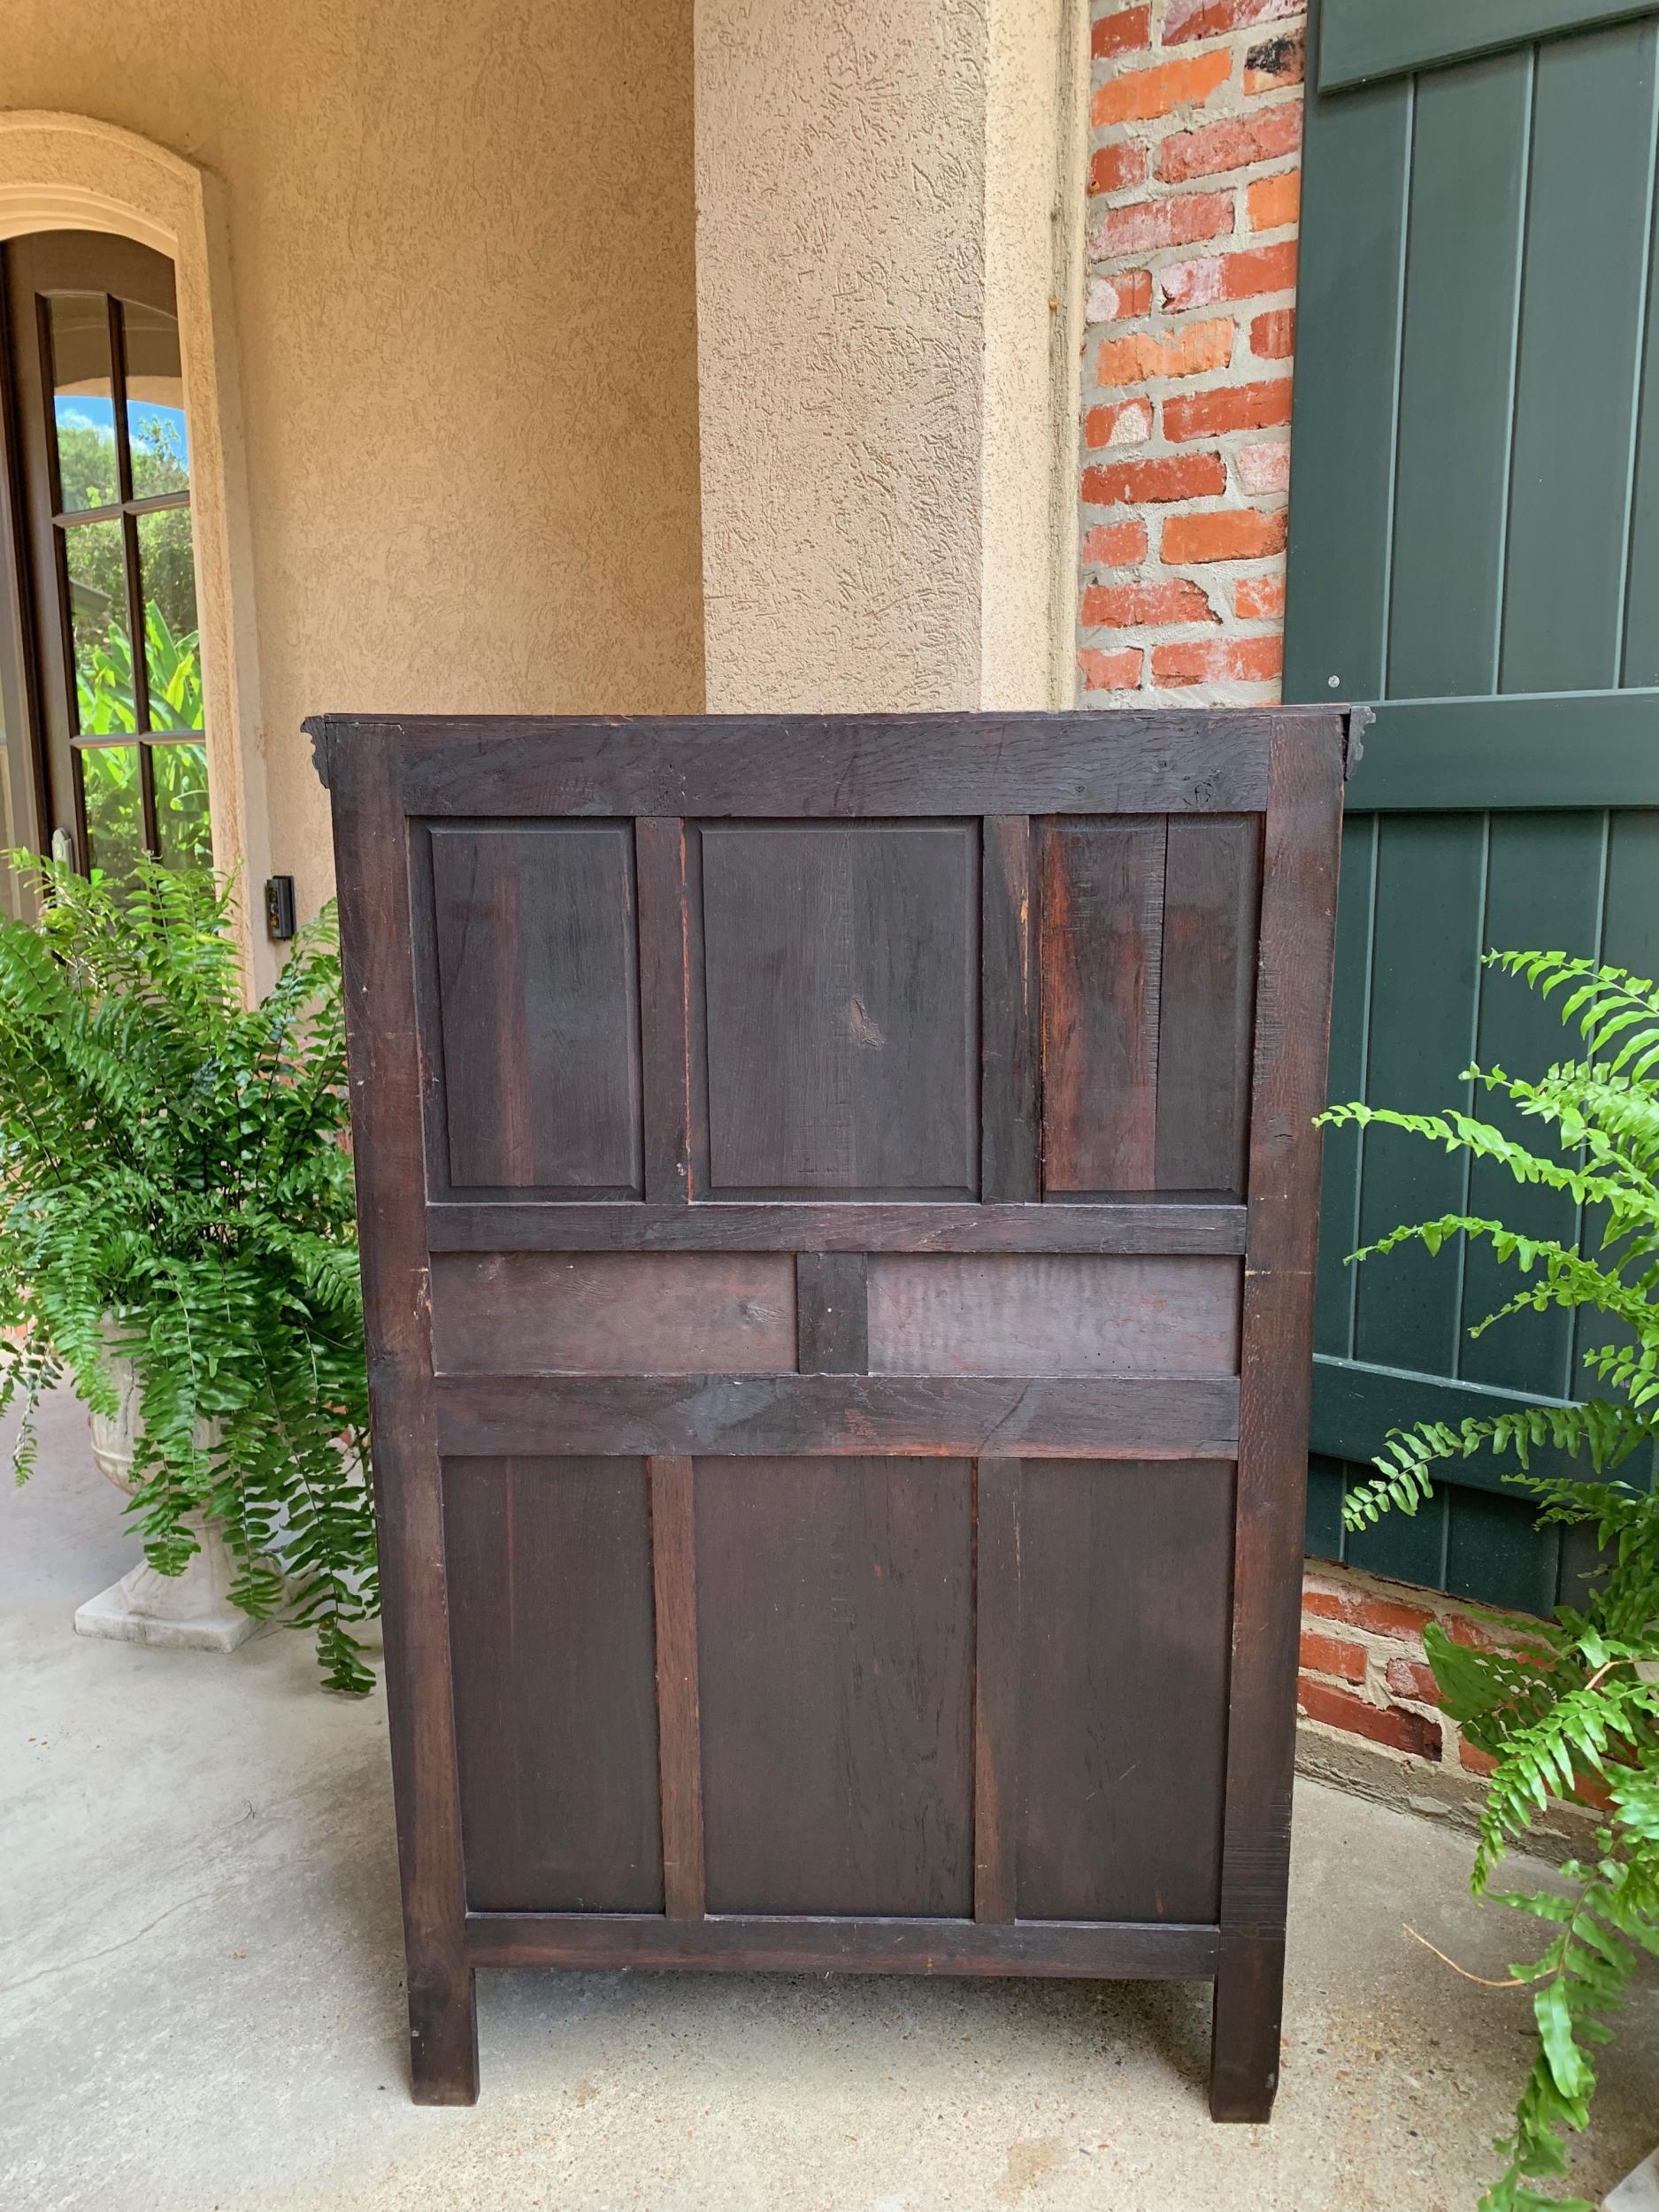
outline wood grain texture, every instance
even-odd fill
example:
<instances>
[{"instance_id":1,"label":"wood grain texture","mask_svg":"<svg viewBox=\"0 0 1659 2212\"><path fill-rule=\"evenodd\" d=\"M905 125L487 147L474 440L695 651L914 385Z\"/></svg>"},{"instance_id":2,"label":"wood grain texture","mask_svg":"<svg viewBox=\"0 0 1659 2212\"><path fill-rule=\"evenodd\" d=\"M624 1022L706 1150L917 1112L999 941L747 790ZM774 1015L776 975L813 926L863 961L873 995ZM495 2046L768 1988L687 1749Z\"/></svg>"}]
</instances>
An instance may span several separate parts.
<instances>
[{"instance_id":1,"label":"wood grain texture","mask_svg":"<svg viewBox=\"0 0 1659 2212\"><path fill-rule=\"evenodd\" d=\"M700 1668L703 1716L706 1898L712 1911L963 1916L972 1909L972 1471L963 1461L888 1458L786 1462L700 1458L695 1474Z\"/></svg>"},{"instance_id":2,"label":"wood grain texture","mask_svg":"<svg viewBox=\"0 0 1659 2212\"><path fill-rule=\"evenodd\" d=\"M465 1924L469 1957L479 1966L757 1971L1202 1979L1213 1975L1219 1945L1215 1927L1149 1924L1043 1923L987 1924L963 1918L851 1918L836 1916L712 1916L694 1924L653 1916L473 1914Z\"/></svg>"},{"instance_id":3,"label":"wood grain texture","mask_svg":"<svg viewBox=\"0 0 1659 2212\"><path fill-rule=\"evenodd\" d=\"M1233 1378L1124 1377L1074 1379L686 1375L640 1378L501 1375L488 1378L439 1377L434 1385L440 1437L445 1453L498 1455L537 1451L555 1438L569 1451L647 1455L710 1452L770 1457L789 1453L840 1455L873 1451L949 1455L1038 1453L1060 1457L1235 1457L1240 1384Z\"/></svg>"},{"instance_id":4,"label":"wood grain texture","mask_svg":"<svg viewBox=\"0 0 1659 2212\"><path fill-rule=\"evenodd\" d=\"M1254 818L1173 818L1168 825L1162 940L1155 1179L1157 1189L1244 1194L1260 879L1260 826Z\"/></svg>"},{"instance_id":5,"label":"wood grain texture","mask_svg":"<svg viewBox=\"0 0 1659 2212\"><path fill-rule=\"evenodd\" d=\"M1158 710L1048 713L846 717L801 716L660 718L314 718L326 781L351 747L384 732L401 758L403 804L411 815L589 815L600 810L641 816L893 818L957 810L968 815L1153 813L1260 810L1266 795L1266 739L1260 715L1248 711ZM1311 730L1331 721L1331 709L1288 710Z\"/></svg>"},{"instance_id":6,"label":"wood grain texture","mask_svg":"<svg viewBox=\"0 0 1659 2212\"><path fill-rule=\"evenodd\" d=\"M869 1366L867 1262L863 1253L802 1252L795 1259L795 1292L798 1348L797 1365L802 1373L863 1374Z\"/></svg>"},{"instance_id":7,"label":"wood grain texture","mask_svg":"<svg viewBox=\"0 0 1659 2212\"><path fill-rule=\"evenodd\" d=\"M1117 1190L1149 1191L1156 1187L1159 1002L1166 825L1154 821L1045 822L1040 834L1041 1008L1044 1190L1057 1194Z\"/></svg>"},{"instance_id":8,"label":"wood grain texture","mask_svg":"<svg viewBox=\"0 0 1659 2212\"><path fill-rule=\"evenodd\" d=\"M987 1457L977 1462L975 1491L974 1798L974 1917L980 1924L1011 1924L1017 1916L1017 1859L1020 1787L1020 1740L1018 1720L1020 1576L1018 1518L1019 1462Z\"/></svg>"},{"instance_id":9,"label":"wood grain texture","mask_svg":"<svg viewBox=\"0 0 1659 2212\"><path fill-rule=\"evenodd\" d=\"M682 1371L694 1358L733 1372L791 1372L796 1348L795 1267L786 1255L524 1252L485 1255L435 1255L432 1263L433 1343L436 1371L455 1373L578 1371L623 1374Z\"/></svg>"},{"instance_id":10,"label":"wood grain texture","mask_svg":"<svg viewBox=\"0 0 1659 2212\"><path fill-rule=\"evenodd\" d=\"M651 1551L646 1471L638 1459L446 1460L444 1513L468 1904L477 1909L662 1910L664 1892L653 1644Z\"/></svg>"},{"instance_id":11,"label":"wood grain texture","mask_svg":"<svg viewBox=\"0 0 1659 2212\"><path fill-rule=\"evenodd\" d=\"M1205 1258L1007 1255L876 1255L869 1264L869 1368L877 1374L1085 1376L1120 1374L1229 1375L1237 1372L1240 1278L1238 1262Z\"/></svg>"},{"instance_id":12,"label":"wood grain texture","mask_svg":"<svg viewBox=\"0 0 1659 2212\"><path fill-rule=\"evenodd\" d=\"M1333 952L1340 784L1334 769L1338 736L1275 727L1271 743L1271 783L1265 826L1248 1184L1249 1234L1242 1328L1242 1376L1235 1519L1230 1729L1225 1776L1221 1915L1241 1963L1237 2002L1217 1998L1210 2080L1211 2111L1220 2117L1266 2118L1277 2088L1283 1935L1286 1905L1320 1146L1313 1118L1323 1102Z\"/></svg>"},{"instance_id":13,"label":"wood grain texture","mask_svg":"<svg viewBox=\"0 0 1659 2212\"><path fill-rule=\"evenodd\" d=\"M430 836L449 1179L456 1188L543 1188L641 1194L640 1031L632 845L626 824L536 823L501 828L436 825Z\"/></svg>"},{"instance_id":14,"label":"wood grain texture","mask_svg":"<svg viewBox=\"0 0 1659 2212\"><path fill-rule=\"evenodd\" d=\"M979 855L971 824L709 824L701 830L702 964L707 1042L707 1133L710 1195L977 1196L979 1171Z\"/></svg>"},{"instance_id":15,"label":"wood grain texture","mask_svg":"<svg viewBox=\"0 0 1659 2212\"><path fill-rule=\"evenodd\" d=\"M665 1910L671 1920L701 1919L704 1907L700 1697L696 1623L695 1567L692 1463L688 1459L657 1457L649 1460L663 1861Z\"/></svg>"},{"instance_id":16,"label":"wood grain texture","mask_svg":"<svg viewBox=\"0 0 1659 2212\"><path fill-rule=\"evenodd\" d=\"M547 1203L434 1204L426 1210L427 1235L432 1251L618 1250L1054 1252L1242 1254L1247 1218L1243 1203L1151 1202L1118 1200L1078 1204L976 1205L833 1202L825 1204L724 1202L680 1207Z\"/></svg>"},{"instance_id":17,"label":"wood grain texture","mask_svg":"<svg viewBox=\"0 0 1659 2212\"><path fill-rule=\"evenodd\" d=\"M643 1092L643 1195L658 1204L685 1204L691 1194L691 956L686 826L679 818L637 821L634 834L640 908L641 1024Z\"/></svg>"},{"instance_id":18,"label":"wood grain texture","mask_svg":"<svg viewBox=\"0 0 1659 2212\"><path fill-rule=\"evenodd\" d=\"M1020 1588L1017 1902L1021 1918L1215 1920L1218 1915L1223 1769L1225 1746L1233 1505L1231 1470L1215 1463L1024 1463L1020 1470L1016 1524Z\"/></svg>"},{"instance_id":19,"label":"wood grain texture","mask_svg":"<svg viewBox=\"0 0 1659 2212\"><path fill-rule=\"evenodd\" d=\"M981 1029L982 1195L988 1201L1034 1201L1041 1195L1039 1074L1041 1059L1032 825L1027 816L993 817L985 822L982 864L982 989Z\"/></svg>"},{"instance_id":20,"label":"wood grain texture","mask_svg":"<svg viewBox=\"0 0 1659 2212\"><path fill-rule=\"evenodd\" d=\"M440 1472L434 1417L422 1204L423 1126L418 1071L411 1043L416 1033L407 828L396 796L400 758L394 736L366 733L336 765L331 780L358 1210L369 1229L361 1255L388 1702L403 1914L413 2098L420 2103L472 2103L478 2093L475 2002L463 1929L466 1908Z\"/></svg>"}]
</instances>

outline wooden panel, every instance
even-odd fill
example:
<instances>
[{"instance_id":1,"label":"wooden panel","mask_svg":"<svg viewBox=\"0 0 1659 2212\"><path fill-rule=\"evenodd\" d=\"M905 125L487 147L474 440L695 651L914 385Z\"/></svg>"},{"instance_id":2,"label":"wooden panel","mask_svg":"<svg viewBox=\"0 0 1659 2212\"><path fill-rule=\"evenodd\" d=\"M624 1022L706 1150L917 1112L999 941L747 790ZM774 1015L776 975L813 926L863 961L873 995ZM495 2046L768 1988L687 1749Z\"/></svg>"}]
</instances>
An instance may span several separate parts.
<instances>
[{"instance_id":1,"label":"wooden panel","mask_svg":"<svg viewBox=\"0 0 1659 2212\"><path fill-rule=\"evenodd\" d=\"M1240 1263L1227 1259L927 1255L872 1256L869 1263L869 1367L876 1374L1080 1376L1132 1372L1195 1375L1236 1373L1240 1293Z\"/></svg>"},{"instance_id":2,"label":"wooden panel","mask_svg":"<svg viewBox=\"0 0 1659 2212\"><path fill-rule=\"evenodd\" d=\"M1410 169L1404 320L1398 404L1403 431L1397 461L1388 615L1387 690L1397 696L1489 692L1495 679L1510 458L1510 409L1517 328L1523 208L1532 80L1530 56L1510 52L1427 78L1417 88Z\"/></svg>"},{"instance_id":3,"label":"wooden panel","mask_svg":"<svg viewBox=\"0 0 1659 2212\"><path fill-rule=\"evenodd\" d=\"M1232 1378L1109 1377L1084 1379L743 1376L703 1374L655 1377L440 1377L434 1386L440 1438L447 1452L495 1455L538 1450L553 1436L572 1451L673 1455L713 1451L768 1456L792 1452L843 1455L877 1451L964 1455L1036 1453L1065 1457L1233 1457L1236 1448L1240 1385Z\"/></svg>"},{"instance_id":4,"label":"wooden panel","mask_svg":"<svg viewBox=\"0 0 1659 2212\"><path fill-rule=\"evenodd\" d=\"M1055 1193L1151 1189L1156 1186L1158 995L1165 850L1164 823L1045 822L1041 832L1041 965L1044 1189Z\"/></svg>"},{"instance_id":5,"label":"wooden panel","mask_svg":"<svg viewBox=\"0 0 1659 2212\"><path fill-rule=\"evenodd\" d=\"M975 1478L974 1590L974 1915L978 1922L1011 1924L1017 1917L1016 1860L1018 1830L1020 1560L1018 1516L1020 1463L987 1457L977 1462Z\"/></svg>"},{"instance_id":6,"label":"wooden panel","mask_svg":"<svg viewBox=\"0 0 1659 2212\"><path fill-rule=\"evenodd\" d=\"M704 1770L706 1896L713 1911L965 1916L972 1905L971 1469L962 1461L881 1459L811 1461L699 1460L695 1485Z\"/></svg>"},{"instance_id":7,"label":"wooden panel","mask_svg":"<svg viewBox=\"0 0 1659 2212\"><path fill-rule=\"evenodd\" d=\"M1514 430L1516 457L1509 521L1501 688L1525 691L1616 685L1618 678L1644 291L1640 282L1652 216L1655 138L1655 25L1647 20L1541 47L1538 56ZM1551 290L1561 268L1570 265L1582 297L1597 300L1594 345L1586 349ZM1569 441L1560 437L1560 394L1571 388L1578 428Z\"/></svg>"},{"instance_id":8,"label":"wooden panel","mask_svg":"<svg viewBox=\"0 0 1659 2212\"><path fill-rule=\"evenodd\" d=\"M664 1893L658 1795L651 1560L646 1470L638 1460L547 1458L444 1462L444 1526L468 1901L474 1909L661 1911Z\"/></svg>"},{"instance_id":9,"label":"wooden panel","mask_svg":"<svg viewBox=\"0 0 1659 2212\"><path fill-rule=\"evenodd\" d=\"M856 1919L824 1916L721 1916L684 1924L651 1916L472 1914L465 1924L468 1955L477 1966L807 1972L1202 1979L1213 1973L1219 1946L1215 1927L1153 1924L1048 1923L988 1925L949 1917Z\"/></svg>"},{"instance_id":10,"label":"wooden panel","mask_svg":"<svg viewBox=\"0 0 1659 2212\"><path fill-rule=\"evenodd\" d=\"M584 1371L615 1374L684 1372L695 1363L712 1371L788 1373L795 1365L795 1270L787 1255L570 1253L526 1251L488 1255L434 1255L432 1270L434 1356L438 1371L457 1373Z\"/></svg>"},{"instance_id":11,"label":"wooden panel","mask_svg":"<svg viewBox=\"0 0 1659 2212\"><path fill-rule=\"evenodd\" d=\"M879 1251L1049 1251L1240 1254L1244 1245L1245 1210L1241 1204L1175 1201L1169 1203L1117 1200L1098 1203L1030 1205L710 1203L685 1208L631 1204L442 1203L427 1208L427 1238L433 1252L562 1248L569 1250Z\"/></svg>"},{"instance_id":12,"label":"wooden panel","mask_svg":"<svg viewBox=\"0 0 1659 2212\"><path fill-rule=\"evenodd\" d=\"M707 1020L707 1120L710 1194L975 1195L979 1185L979 841L972 824L708 826L702 833L703 960Z\"/></svg>"},{"instance_id":13,"label":"wooden panel","mask_svg":"<svg viewBox=\"0 0 1659 2212\"><path fill-rule=\"evenodd\" d=\"M1157 1076L1156 1181L1161 1190L1244 1192L1260 872L1258 825L1253 818L1173 818L1167 826Z\"/></svg>"},{"instance_id":14,"label":"wooden panel","mask_svg":"<svg viewBox=\"0 0 1659 2212\"><path fill-rule=\"evenodd\" d=\"M1266 793L1266 734L1252 710L1113 710L1010 714L841 717L545 718L321 716L307 721L326 783L336 752L380 733L398 752L402 803L410 815L591 815L600 803L617 815L733 818L918 816L1260 810ZM1329 708L1302 717L1307 728L1332 719Z\"/></svg>"},{"instance_id":15,"label":"wooden panel","mask_svg":"<svg viewBox=\"0 0 1659 2212\"><path fill-rule=\"evenodd\" d=\"M1040 1157L1038 987L1032 826L1028 817L992 818L985 823L983 859L982 1134L982 1194L988 1200L1033 1201L1040 1196Z\"/></svg>"},{"instance_id":16,"label":"wooden panel","mask_svg":"<svg viewBox=\"0 0 1659 2212\"><path fill-rule=\"evenodd\" d=\"M644 1195L657 1202L686 1203L691 1194L691 1049L689 1034L694 985L690 930L687 837L680 820L646 819L634 826L640 918Z\"/></svg>"},{"instance_id":17,"label":"wooden panel","mask_svg":"<svg viewBox=\"0 0 1659 2212\"><path fill-rule=\"evenodd\" d=\"M638 1196L641 1188L639 1018L631 836L625 824L538 824L515 828L436 826L431 853L450 1183L458 1187L542 1187Z\"/></svg>"},{"instance_id":18,"label":"wooden panel","mask_svg":"<svg viewBox=\"0 0 1659 2212\"><path fill-rule=\"evenodd\" d=\"M795 1258L798 1366L802 1373L864 1373L868 1370L868 1341L866 1262L863 1253L803 1252Z\"/></svg>"},{"instance_id":19,"label":"wooden panel","mask_svg":"<svg viewBox=\"0 0 1659 2212\"><path fill-rule=\"evenodd\" d=\"M701 1918L704 1903L700 1699L695 1604L695 1575L691 1461L657 1456L649 1461L664 1898L667 1915L673 1919Z\"/></svg>"},{"instance_id":20,"label":"wooden panel","mask_svg":"<svg viewBox=\"0 0 1659 2212\"><path fill-rule=\"evenodd\" d=\"M1377 698L1382 694L1396 438L1395 381L1402 311L1406 197L1412 119L1412 86L1398 81L1335 101L1309 99L1306 107L1292 467L1296 491L1289 518L1285 683L1288 699Z\"/></svg>"},{"instance_id":21,"label":"wooden panel","mask_svg":"<svg viewBox=\"0 0 1659 2212\"><path fill-rule=\"evenodd\" d=\"M1231 1470L1215 1464L1083 1463L1060 1465L1025 1461L1020 1472L1018 1535L1020 1586L1018 1753L1020 1766L1017 1897L1020 1918L1215 1919L1218 1907L1233 1506Z\"/></svg>"},{"instance_id":22,"label":"wooden panel","mask_svg":"<svg viewBox=\"0 0 1659 2212\"><path fill-rule=\"evenodd\" d=\"M1452 8L1443 0L1323 0L1317 84L1321 93L1525 42L1532 40L1659 12L1656 0L1461 0Z\"/></svg>"}]
</instances>

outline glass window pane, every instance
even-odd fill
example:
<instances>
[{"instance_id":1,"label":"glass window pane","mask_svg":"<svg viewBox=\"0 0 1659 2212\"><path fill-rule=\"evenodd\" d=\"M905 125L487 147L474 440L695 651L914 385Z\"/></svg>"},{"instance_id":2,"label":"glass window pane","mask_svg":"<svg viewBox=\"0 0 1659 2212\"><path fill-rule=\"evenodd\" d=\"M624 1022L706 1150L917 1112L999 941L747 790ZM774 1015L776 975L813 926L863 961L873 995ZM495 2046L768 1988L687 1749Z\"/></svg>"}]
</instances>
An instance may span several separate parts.
<instances>
[{"instance_id":1,"label":"glass window pane","mask_svg":"<svg viewBox=\"0 0 1659 2212\"><path fill-rule=\"evenodd\" d=\"M53 380L53 403L63 511L116 503L119 494L107 303L103 294L53 296L47 300Z\"/></svg>"},{"instance_id":2,"label":"glass window pane","mask_svg":"<svg viewBox=\"0 0 1659 2212\"><path fill-rule=\"evenodd\" d=\"M133 745L77 749L74 756L82 783L88 845L88 864L118 879L128 875L144 845L138 745Z\"/></svg>"},{"instance_id":3,"label":"glass window pane","mask_svg":"<svg viewBox=\"0 0 1659 2212\"><path fill-rule=\"evenodd\" d=\"M187 489L189 480L189 463L177 321L172 316L138 303L122 302L127 411L134 498Z\"/></svg>"},{"instance_id":4,"label":"glass window pane","mask_svg":"<svg viewBox=\"0 0 1659 2212\"><path fill-rule=\"evenodd\" d=\"M188 506L157 510L136 518L146 632L145 644L151 727L157 730L202 729L204 721L192 556L191 515Z\"/></svg>"},{"instance_id":5,"label":"glass window pane","mask_svg":"<svg viewBox=\"0 0 1659 2212\"><path fill-rule=\"evenodd\" d=\"M152 747L151 756L159 856L165 864L177 868L211 867L212 857L209 810L205 746L193 743L170 743Z\"/></svg>"},{"instance_id":6,"label":"glass window pane","mask_svg":"<svg viewBox=\"0 0 1659 2212\"><path fill-rule=\"evenodd\" d=\"M65 526L64 534L68 580L79 731L87 736L130 732L136 727L122 527L117 519Z\"/></svg>"}]
</instances>

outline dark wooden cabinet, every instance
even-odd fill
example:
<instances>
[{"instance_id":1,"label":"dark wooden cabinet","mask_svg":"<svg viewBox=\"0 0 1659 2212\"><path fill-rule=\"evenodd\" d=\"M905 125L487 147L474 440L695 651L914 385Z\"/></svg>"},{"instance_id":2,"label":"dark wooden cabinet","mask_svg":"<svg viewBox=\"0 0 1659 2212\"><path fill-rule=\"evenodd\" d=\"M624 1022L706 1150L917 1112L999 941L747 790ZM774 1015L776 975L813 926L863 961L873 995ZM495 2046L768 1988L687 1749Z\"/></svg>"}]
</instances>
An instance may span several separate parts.
<instances>
[{"instance_id":1,"label":"dark wooden cabinet","mask_svg":"<svg viewBox=\"0 0 1659 2212\"><path fill-rule=\"evenodd\" d=\"M1347 717L1338 709L1268 711L651 721L321 718L311 726L333 798L346 973L416 2095L437 2102L476 2095L472 1973L481 1964L1213 1978L1217 2117L1264 2118L1277 2082L1318 1157Z\"/></svg>"}]
</instances>

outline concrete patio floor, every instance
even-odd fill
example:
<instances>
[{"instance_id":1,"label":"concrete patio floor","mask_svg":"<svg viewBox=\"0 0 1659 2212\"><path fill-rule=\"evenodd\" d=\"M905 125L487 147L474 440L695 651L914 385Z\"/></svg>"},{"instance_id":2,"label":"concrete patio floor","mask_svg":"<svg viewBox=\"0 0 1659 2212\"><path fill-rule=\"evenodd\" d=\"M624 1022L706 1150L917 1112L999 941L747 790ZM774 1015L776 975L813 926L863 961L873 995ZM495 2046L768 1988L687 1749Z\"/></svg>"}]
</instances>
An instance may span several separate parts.
<instances>
[{"instance_id":1,"label":"concrete patio floor","mask_svg":"<svg viewBox=\"0 0 1659 2212\"><path fill-rule=\"evenodd\" d=\"M349 1705L319 1694L306 1640L268 1634L227 1659L168 1654L74 1638L73 1609L132 1562L116 1496L91 1469L81 1410L66 1400L48 1408L39 1472L25 1491L0 1490L0 2208L9 2212L506 2212L621 2207L831 2212L1471 2212L1526 2055L1525 1999L1461 1981L1402 1932L1406 1920L1476 1972L1498 1976L1518 1943L1514 1916L1468 1899L1464 1838L1308 1781L1299 1786L1284 2085L1271 2129L1215 2128L1203 2107L1208 1992L1182 1986L504 1974L480 1978L483 2100L473 2111L415 2109L404 2088L398 1917L383 1700ZM1659 2137L1659 1993L1649 1983L1634 2004L1573 2177L1594 2198L1634 2165Z\"/></svg>"}]
</instances>

